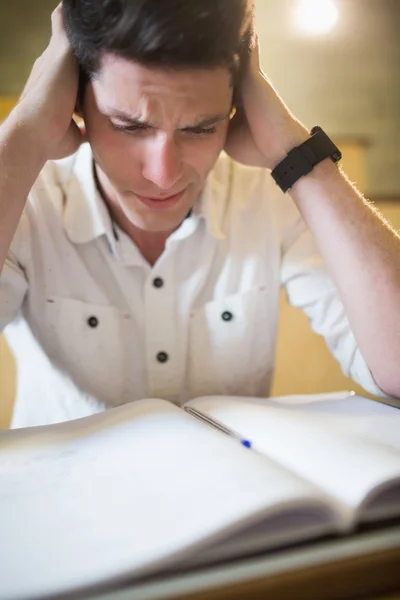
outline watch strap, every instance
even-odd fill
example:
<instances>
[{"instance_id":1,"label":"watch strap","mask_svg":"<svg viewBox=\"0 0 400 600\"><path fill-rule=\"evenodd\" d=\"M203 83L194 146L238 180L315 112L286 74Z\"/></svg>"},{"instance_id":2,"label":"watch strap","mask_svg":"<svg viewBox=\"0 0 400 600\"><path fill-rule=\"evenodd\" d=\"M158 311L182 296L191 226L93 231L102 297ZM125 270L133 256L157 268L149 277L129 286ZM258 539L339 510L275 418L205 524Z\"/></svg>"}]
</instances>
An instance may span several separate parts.
<instances>
[{"instance_id":1,"label":"watch strap","mask_svg":"<svg viewBox=\"0 0 400 600\"><path fill-rule=\"evenodd\" d=\"M336 163L343 157L340 151L329 137L319 126L315 126L311 131L311 137L299 146L294 148L290 151L285 159L274 168L271 174L278 186L285 192L289 190L298 179L312 171L315 166L324 160L329 157Z\"/></svg>"}]
</instances>

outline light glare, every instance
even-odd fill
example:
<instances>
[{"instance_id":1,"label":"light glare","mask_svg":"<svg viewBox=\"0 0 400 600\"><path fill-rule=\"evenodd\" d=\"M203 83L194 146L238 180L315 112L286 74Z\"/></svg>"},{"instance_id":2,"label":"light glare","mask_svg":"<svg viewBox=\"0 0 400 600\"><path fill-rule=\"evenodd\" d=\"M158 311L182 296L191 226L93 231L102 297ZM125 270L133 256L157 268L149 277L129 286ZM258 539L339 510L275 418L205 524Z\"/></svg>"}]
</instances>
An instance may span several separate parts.
<instances>
[{"instance_id":1,"label":"light glare","mask_svg":"<svg viewBox=\"0 0 400 600\"><path fill-rule=\"evenodd\" d=\"M331 31L336 24L339 18L339 11L333 0L300 0L297 17L297 26L305 33L312 35L322 35Z\"/></svg>"}]
</instances>

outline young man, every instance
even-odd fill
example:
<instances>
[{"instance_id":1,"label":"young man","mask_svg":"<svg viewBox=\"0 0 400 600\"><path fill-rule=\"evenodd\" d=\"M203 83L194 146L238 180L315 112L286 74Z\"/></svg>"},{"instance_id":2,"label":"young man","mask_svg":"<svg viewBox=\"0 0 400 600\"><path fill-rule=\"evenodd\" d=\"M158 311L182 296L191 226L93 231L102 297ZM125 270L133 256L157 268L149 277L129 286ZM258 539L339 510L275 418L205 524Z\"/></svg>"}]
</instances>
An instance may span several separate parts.
<instances>
[{"instance_id":1,"label":"young man","mask_svg":"<svg viewBox=\"0 0 400 600\"><path fill-rule=\"evenodd\" d=\"M48 48L35 64L19 103L0 129L0 328L14 322L6 331L19 363L18 393L13 423L14 427L67 420L136 399L157 395L177 403L200 394L268 395L273 372L279 288L285 284L290 302L306 311L315 330L323 335L345 372L374 394L400 396L398 361L400 354L400 241L333 163L337 157L327 139L310 148L317 140L289 111L261 71L252 25L252 8L246 0L121 0L66 0L52 15L53 34ZM309 160L292 157L281 164L290 151L300 145ZM71 120L75 110L82 116L86 132Z\"/></svg>"}]
</instances>

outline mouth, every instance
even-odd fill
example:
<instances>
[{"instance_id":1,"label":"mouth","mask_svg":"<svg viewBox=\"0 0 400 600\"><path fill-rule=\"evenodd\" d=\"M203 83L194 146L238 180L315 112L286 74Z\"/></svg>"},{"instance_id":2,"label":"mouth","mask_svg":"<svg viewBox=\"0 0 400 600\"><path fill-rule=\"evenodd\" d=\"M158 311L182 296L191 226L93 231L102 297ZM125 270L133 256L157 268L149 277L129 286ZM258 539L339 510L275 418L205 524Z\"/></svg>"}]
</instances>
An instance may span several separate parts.
<instances>
[{"instance_id":1,"label":"mouth","mask_svg":"<svg viewBox=\"0 0 400 600\"><path fill-rule=\"evenodd\" d=\"M181 199L186 192L186 188L177 194L162 198L153 198L136 195L136 196L140 202L153 209L164 210L171 207L175 206Z\"/></svg>"}]
</instances>

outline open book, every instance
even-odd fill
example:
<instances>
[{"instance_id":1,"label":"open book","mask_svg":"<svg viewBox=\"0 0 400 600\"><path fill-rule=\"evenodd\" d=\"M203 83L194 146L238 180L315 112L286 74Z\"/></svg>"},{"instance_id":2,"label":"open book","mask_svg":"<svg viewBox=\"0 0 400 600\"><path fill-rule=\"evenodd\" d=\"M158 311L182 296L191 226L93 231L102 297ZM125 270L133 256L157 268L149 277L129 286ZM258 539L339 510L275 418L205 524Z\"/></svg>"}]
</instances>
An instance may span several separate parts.
<instances>
[{"instance_id":1,"label":"open book","mask_svg":"<svg viewBox=\"0 0 400 600\"><path fill-rule=\"evenodd\" d=\"M205 564L313 539L323 535L349 533L362 523L400 516L400 410L353 395L346 398L328 394L324 396L297 396L265 399L210 397L193 400L186 405L251 441L250 448L167 401L150 399L128 404L93 416L55 425L0 432L0 599L45 598L183 567Z\"/></svg>"}]
</instances>

